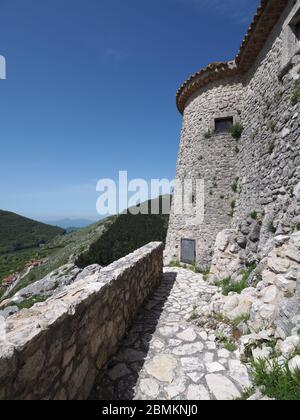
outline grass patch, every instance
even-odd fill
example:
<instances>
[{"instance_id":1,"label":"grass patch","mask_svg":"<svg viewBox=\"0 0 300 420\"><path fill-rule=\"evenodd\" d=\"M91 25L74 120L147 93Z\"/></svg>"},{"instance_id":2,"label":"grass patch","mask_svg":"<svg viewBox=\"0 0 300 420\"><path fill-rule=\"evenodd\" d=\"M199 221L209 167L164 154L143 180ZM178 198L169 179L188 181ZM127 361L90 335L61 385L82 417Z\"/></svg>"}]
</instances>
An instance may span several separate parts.
<instances>
[{"instance_id":1,"label":"grass patch","mask_svg":"<svg viewBox=\"0 0 300 420\"><path fill-rule=\"evenodd\" d=\"M268 233L269 232L273 234L277 233L276 232L276 227L274 226L274 222L272 221L270 221L267 226Z\"/></svg>"},{"instance_id":2,"label":"grass patch","mask_svg":"<svg viewBox=\"0 0 300 420\"><path fill-rule=\"evenodd\" d=\"M196 264L196 261L194 264L190 265L180 263L178 260L174 260L176 261L171 261L168 265L169 267L178 268L182 268L187 269L195 273L202 273L201 271Z\"/></svg>"},{"instance_id":3,"label":"grass patch","mask_svg":"<svg viewBox=\"0 0 300 420\"><path fill-rule=\"evenodd\" d=\"M258 215L257 211L252 211L250 215L251 219L256 220L258 219Z\"/></svg>"},{"instance_id":4,"label":"grass patch","mask_svg":"<svg viewBox=\"0 0 300 420\"><path fill-rule=\"evenodd\" d=\"M230 292L234 292L240 294L244 289L248 287L248 280L251 274L256 268L256 264L250 264L246 269L241 271L242 276L241 280L237 282L233 282L231 278L231 277L226 278L219 282L218 285L222 288L222 292L226 297Z\"/></svg>"},{"instance_id":5,"label":"grass patch","mask_svg":"<svg viewBox=\"0 0 300 420\"><path fill-rule=\"evenodd\" d=\"M237 349L237 345L233 342L228 340L222 343L223 348L230 352L235 352Z\"/></svg>"},{"instance_id":6,"label":"grass patch","mask_svg":"<svg viewBox=\"0 0 300 420\"><path fill-rule=\"evenodd\" d=\"M180 262L177 260L173 261L172 260L169 264L169 267L172 267L181 268L181 266Z\"/></svg>"},{"instance_id":7,"label":"grass patch","mask_svg":"<svg viewBox=\"0 0 300 420\"><path fill-rule=\"evenodd\" d=\"M215 311L212 316L216 321L224 323L228 325L230 324L230 319L222 314L220 313L216 313Z\"/></svg>"},{"instance_id":8,"label":"grass patch","mask_svg":"<svg viewBox=\"0 0 300 420\"><path fill-rule=\"evenodd\" d=\"M276 360L271 362L263 359L252 363L252 374L255 385L264 387L264 394L270 398L278 400L300 400L300 369L293 373L290 371L287 364L281 366Z\"/></svg>"},{"instance_id":9,"label":"grass patch","mask_svg":"<svg viewBox=\"0 0 300 420\"><path fill-rule=\"evenodd\" d=\"M204 133L204 138L207 139L211 139L214 133L214 131L210 130L208 130L208 131Z\"/></svg>"},{"instance_id":10,"label":"grass patch","mask_svg":"<svg viewBox=\"0 0 300 420\"><path fill-rule=\"evenodd\" d=\"M231 211L230 209L229 216L232 217L233 217L235 208L236 206L236 202L234 199L230 204Z\"/></svg>"},{"instance_id":11,"label":"grass patch","mask_svg":"<svg viewBox=\"0 0 300 420\"><path fill-rule=\"evenodd\" d=\"M197 265L196 262L191 266L191 271L193 271L195 273L201 273L201 271Z\"/></svg>"},{"instance_id":12,"label":"grass patch","mask_svg":"<svg viewBox=\"0 0 300 420\"><path fill-rule=\"evenodd\" d=\"M234 193L237 193L238 189L238 183L239 182L235 181L231 184L231 188Z\"/></svg>"},{"instance_id":13,"label":"grass patch","mask_svg":"<svg viewBox=\"0 0 300 420\"><path fill-rule=\"evenodd\" d=\"M248 322L250 320L250 316L249 314L245 314L243 315L242 315L236 318L232 321L232 326L235 328L237 328L240 323L244 322Z\"/></svg>"},{"instance_id":14,"label":"grass patch","mask_svg":"<svg viewBox=\"0 0 300 420\"><path fill-rule=\"evenodd\" d=\"M285 292L284 295L285 298L289 299L293 298L296 292L297 291L293 291L289 290Z\"/></svg>"},{"instance_id":15,"label":"grass patch","mask_svg":"<svg viewBox=\"0 0 300 420\"><path fill-rule=\"evenodd\" d=\"M237 401L245 401L247 400L254 395L256 391L255 387L248 387L250 388L245 388L242 392L240 397L235 399Z\"/></svg>"},{"instance_id":16,"label":"grass patch","mask_svg":"<svg viewBox=\"0 0 300 420\"><path fill-rule=\"evenodd\" d=\"M276 126L276 122L274 121L268 121L267 126L268 130L272 131L273 133L275 130Z\"/></svg>"},{"instance_id":17,"label":"grass patch","mask_svg":"<svg viewBox=\"0 0 300 420\"><path fill-rule=\"evenodd\" d=\"M300 100L300 80L296 81L294 87L292 91L291 101L292 105L296 105Z\"/></svg>"},{"instance_id":18,"label":"grass patch","mask_svg":"<svg viewBox=\"0 0 300 420\"><path fill-rule=\"evenodd\" d=\"M195 304L193 307L193 310L189 318L188 319L189 323L190 322L194 320L198 319L199 316L197 312L197 307Z\"/></svg>"},{"instance_id":19,"label":"grass patch","mask_svg":"<svg viewBox=\"0 0 300 420\"><path fill-rule=\"evenodd\" d=\"M207 281L210 273L210 269L205 269L207 270L202 271L203 279L205 281Z\"/></svg>"},{"instance_id":20,"label":"grass patch","mask_svg":"<svg viewBox=\"0 0 300 420\"><path fill-rule=\"evenodd\" d=\"M232 136L235 140L239 140L241 137L244 130L243 126L239 123L237 123L231 127L229 131Z\"/></svg>"},{"instance_id":21,"label":"grass patch","mask_svg":"<svg viewBox=\"0 0 300 420\"><path fill-rule=\"evenodd\" d=\"M275 148L275 143L273 142L271 142L268 147L268 153L271 155L273 152Z\"/></svg>"},{"instance_id":22,"label":"grass patch","mask_svg":"<svg viewBox=\"0 0 300 420\"><path fill-rule=\"evenodd\" d=\"M233 352L237 350L237 346L233 341L228 339L223 333L219 333L216 338L217 341L222 347L223 348L230 352ZM230 323L230 320L222 316L221 315L222 321L222 322L229 323Z\"/></svg>"},{"instance_id":23,"label":"grass patch","mask_svg":"<svg viewBox=\"0 0 300 420\"><path fill-rule=\"evenodd\" d=\"M230 277L223 279L219 284L219 285L222 289L222 291L223 295L227 296L230 294L228 293L234 292L240 294L244 289L248 287L247 282L247 280L243 278L241 281L237 282L233 282L231 278Z\"/></svg>"},{"instance_id":24,"label":"grass patch","mask_svg":"<svg viewBox=\"0 0 300 420\"><path fill-rule=\"evenodd\" d=\"M37 303L45 302L48 298L48 297L37 295L27 299L20 303L12 303L16 306L21 310L24 309L29 309Z\"/></svg>"}]
</instances>

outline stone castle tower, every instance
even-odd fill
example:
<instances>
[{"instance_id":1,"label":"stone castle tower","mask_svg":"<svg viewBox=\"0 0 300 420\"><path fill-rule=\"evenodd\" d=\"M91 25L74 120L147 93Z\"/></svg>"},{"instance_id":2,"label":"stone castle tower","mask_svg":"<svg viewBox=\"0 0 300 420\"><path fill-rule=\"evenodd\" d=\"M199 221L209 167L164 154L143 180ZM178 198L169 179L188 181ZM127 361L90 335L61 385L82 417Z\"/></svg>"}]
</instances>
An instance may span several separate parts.
<instances>
[{"instance_id":1,"label":"stone castle tower","mask_svg":"<svg viewBox=\"0 0 300 420\"><path fill-rule=\"evenodd\" d=\"M210 267L217 234L225 229L236 229L239 236L239 245L249 254L257 252L264 246L272 233L290 233L300 222L297 204L300 176L300 152L298 102L300 98L300 0L262 0L235 60L224 63L216 62L194 74L182 85L177 93L177 107L183 115L183 123L177 167L177 178L205 179L205 223L192 226L187 223L186 218L172 211L170 221L165 253L166 262L177 260L186 263L196 262L200 269ZM259 225L251 226L251 214L253 219L260 218ZM255 242L249 239L253 233L256 228ZM235 130L234 138L230 132L232 126Z\"/></svg>"}]
</instances>

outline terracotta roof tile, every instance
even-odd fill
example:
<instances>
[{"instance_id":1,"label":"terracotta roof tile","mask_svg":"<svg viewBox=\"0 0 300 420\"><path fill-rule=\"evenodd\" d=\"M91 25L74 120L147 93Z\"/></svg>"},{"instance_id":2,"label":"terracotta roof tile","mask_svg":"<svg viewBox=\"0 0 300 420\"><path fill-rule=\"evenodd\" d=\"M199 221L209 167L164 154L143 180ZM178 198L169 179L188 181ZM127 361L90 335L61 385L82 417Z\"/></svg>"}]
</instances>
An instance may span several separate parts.
<instances>
[{"instance_id":1,"label":"terracotta roof tile","mask_svg":"<svg viewBox=\"0 0 300 420\"><path fill-rule=\"evenodd\" d=\"M235 75L239 73L243 73L247 71L255 61L261 50L265 44L269 35L279 19L288 3L288 0L262 0L258 8L246 35L243 40L237 55L235 61L225 62L217 62L210 64L205 68L192 75L178 90L176 98L179 111L183 113L187 100L200 88L212 81Z\"/></svg>"}]
</instances>

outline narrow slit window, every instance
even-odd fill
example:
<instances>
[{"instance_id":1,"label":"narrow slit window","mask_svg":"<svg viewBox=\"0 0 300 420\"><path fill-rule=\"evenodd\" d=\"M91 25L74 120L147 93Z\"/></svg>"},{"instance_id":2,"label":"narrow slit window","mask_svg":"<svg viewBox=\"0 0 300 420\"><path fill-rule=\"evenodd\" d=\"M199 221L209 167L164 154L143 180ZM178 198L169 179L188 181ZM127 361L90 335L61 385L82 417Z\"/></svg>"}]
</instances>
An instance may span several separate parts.
<instances>
[{"instance_id":1,"label":"narrow slit window","mask_svg":"<svg viewBox=\"0 0 300 420\"><path fill-rule=\"evenodd\" d=\"M225 118L221 118L215 119L215 130L217 133L226 132L227 132L232 128L233 124L233 117L229 117Z\"/></svg>"},{"instance_id":2,"label":"narrow slit window","mask_svg":"<svg viewBox=\"0 0 300 420\"><path fill-rule=\"evenodd\" d=\"M300 41L300 20L295 24L295 28L294 30L296 37L299 43Z\"/></svg>"}]
</instances>

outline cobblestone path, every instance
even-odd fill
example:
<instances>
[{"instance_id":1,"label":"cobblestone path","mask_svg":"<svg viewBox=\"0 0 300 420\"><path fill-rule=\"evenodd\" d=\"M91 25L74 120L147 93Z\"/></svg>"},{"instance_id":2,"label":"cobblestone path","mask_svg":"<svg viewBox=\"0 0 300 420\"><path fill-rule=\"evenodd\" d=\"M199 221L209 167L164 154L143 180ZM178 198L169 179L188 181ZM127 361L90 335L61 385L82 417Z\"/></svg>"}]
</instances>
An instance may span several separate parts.
<instances>
[{"instance_id":1,"label":"cobblestone path","mask_svg":"<svg viewBox=\"0 0 300 420\"><path fill-rule=\"evenodd\" d=\"M124 340L117 355L111 359L106 370L98 378L90 399L105 400L131 400L228 400L238 397L243 389L249 386L249 379L246 367L240 362L238 353L230 353L226 350L217 347L213 332L196 326L190 321L193 312L193 308L207 302L216 291L216 287L208 285L203 279L202 275L183 269L166 267L163 280L161 284L147 303Z\"/></svg>"}]
</instances>

